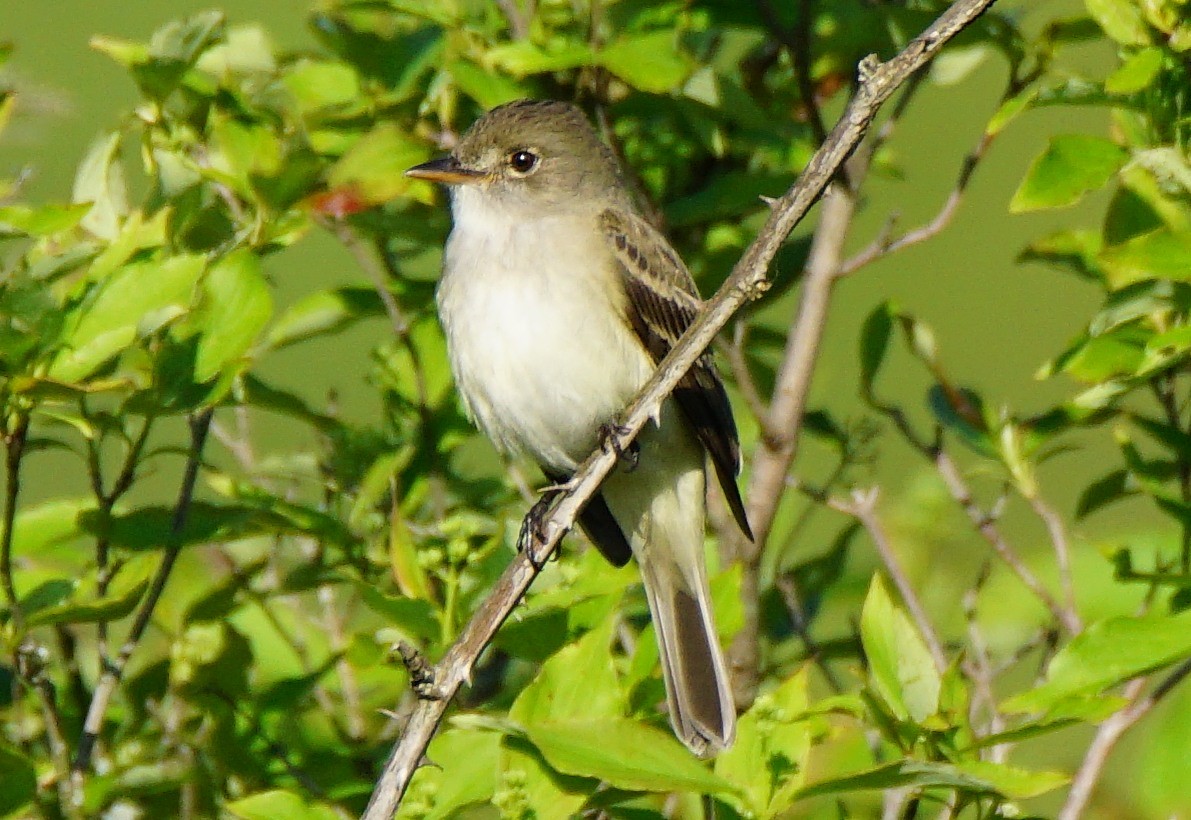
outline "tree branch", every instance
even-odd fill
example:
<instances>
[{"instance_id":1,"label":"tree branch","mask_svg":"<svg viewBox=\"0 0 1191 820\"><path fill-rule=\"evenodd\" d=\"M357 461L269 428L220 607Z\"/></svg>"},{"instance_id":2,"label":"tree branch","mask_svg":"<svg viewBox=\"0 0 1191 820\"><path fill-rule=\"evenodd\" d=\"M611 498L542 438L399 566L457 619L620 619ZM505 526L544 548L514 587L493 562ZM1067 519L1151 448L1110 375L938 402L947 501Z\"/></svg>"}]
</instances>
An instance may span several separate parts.
<instances>
[{"instance_id":1,"label":"tree branch","mask_svg":"<svg viewBox=\"0 0 1191 820\"><path fill-rule=\"evenodd\" d=\"M19 631L22 627L23 618L13 576L12 559L15 520L20 489L20 470L28 435L29 419L26 414L17 419L13 428L5 437L5 490L2 526L4 530L0 534L0 584L3 588L5 600L10 610L12 620Z\"/></svg>"},{"instance_id":2,"label":"tree branch","mask_svg":"<svg viewBox=\"0 0 1191 820\"><path fill-rule=\"evenodd\" d=\"M811 207L864 136L876 112L901 84L940 50L944 44L991 6L995 0L958 0L900 53L883 65L874 56L862 60L858 90L828 138L811 159L797 183L777 201L761 231L715 296L706 302L700 314L622 416L623 433L617 435L618 443L627 445L652 416L653 410L670 392L733 314L748 300L757 298L768 288L767 268L786 238ZM615 446L594 452L580 468L534 540L513 561L434 671L432 697L418 702L401 737L389 756L363 817L367 820L388 820L393 815L449 703L467 677L478 656L524 594L546 560L617 461Z\"/></svg>"},{"instance_id":3,"label":"tree branch","mask_svg":"<svg viewBox=\"0 0 1191 820\"><path fill-rule=\"evenodd\" d=\"M88 767L111 699L122 677L130 658L143 636L164 590L182 546L182 533L187 521L201 463L201 456L213 414L213 408L207 408L189 418L191 441L177 502L174 508L166 547L160 564L147 592L136 613L128 634L118 654L104 670L96 686L86 716L73 768L75 778L74 799L80 799L82 794L82 776Z\"/></svg>"},{"instance_id":4,"label":"tree branch","mask_svg":"<svg viewBox=\"0 0 1191 820\"><path fill-rule=\"evenodd\" d=\"M941 446L936 445L930 455L950 494L967 515L975 528L1001 559L1046 608L1060 625L1070 634L1077 634L1083 627L1075 611L1061 605L1027 566L1016 551L1003 536L993 519L978 506L957 465Z\"/></svg>"},{"instance_id":5,"label":"tree branch","mask_svg":"<svg viewBox=\"0 0 1191 820\"><path fill-rule=\"evenodd\" d=\"M834 499L828 500L829 506L856 519L867 531L881 560L927 645L937 670L941 674L946 670L948 663L942 642L935 628L898 560L888 536L877 514L876 505L879 491L875 488L866 491L856 490L849 501Z\"/></svg>"},{"instance_id":6,"label":"tree branch","mask_svg":"<svg viewBox=\"0 0 1191 820\"><path fill-rule=\"evenodd\" d=\"M1146 683L1146 678L1135 679L1126 687L1125 696L1131 700L1128 705L1105 720L1100 726L1072 783L1067 800L1057 816L1058 820L1077 820L1081 817L1098 782L1109 755L1117 742L1125 732L1138 722L1191 673L1191 660L1187 660L1165 678L1146 696L1141 695Z\"/></svg>"}]
</instances>

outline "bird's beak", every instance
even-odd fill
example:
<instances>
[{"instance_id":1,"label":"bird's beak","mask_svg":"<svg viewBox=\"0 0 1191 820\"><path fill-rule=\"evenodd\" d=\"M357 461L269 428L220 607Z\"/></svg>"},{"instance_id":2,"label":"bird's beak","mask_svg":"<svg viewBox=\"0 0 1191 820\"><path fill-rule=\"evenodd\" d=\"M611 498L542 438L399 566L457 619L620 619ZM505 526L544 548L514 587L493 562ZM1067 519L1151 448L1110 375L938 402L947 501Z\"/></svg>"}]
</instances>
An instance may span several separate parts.
<instances>
[{"instance_id":1,"label":"bird's beak","mask_svg":"<svg viewBox=\"0 0 1191 820\"><path fill-rule=\"evenodd\" d=\"M405 171L405 176L446 184L474 184L485 178L486 174L464 167L454 156L446 156L413 167Z\"/></svg>"}]
</instances>

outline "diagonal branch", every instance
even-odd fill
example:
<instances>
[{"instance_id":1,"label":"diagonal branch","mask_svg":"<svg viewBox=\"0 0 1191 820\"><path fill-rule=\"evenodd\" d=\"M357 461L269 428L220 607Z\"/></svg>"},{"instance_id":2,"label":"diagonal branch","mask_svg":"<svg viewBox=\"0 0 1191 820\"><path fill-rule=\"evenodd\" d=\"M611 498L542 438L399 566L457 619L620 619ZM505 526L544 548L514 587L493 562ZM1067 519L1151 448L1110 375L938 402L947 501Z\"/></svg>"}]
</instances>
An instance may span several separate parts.
<instances>
[{"instance_id":1,"label":"diagonal branch","mask_svg":"<svg viewBox=\"0 0 1191 820\"><path fill-rule=\"evenodd\" d=\"M72 769L75 777L75 800L82 799L83 776L91 764L91 758L100 734L109 704L122 678L130 659L149 626L155 609L165 589L183 544L183 531L187 521L202 461L202 453L213 415L214 408L207 408L190 415L189 422L191 441L178 497L174 507L167 541L161 561L137 610L125 641L116 657L104 668L94 691L84 722L83 730Z\"/></svg>"},{"instance_id":2,"label":"diagonal branch","mask_svg":"<svg viewBox=\"0 0 1191 820\"><path fill-rule=\"evenodd\" d=\"M943 45L992 5L995 0L958 0L900 53L882 65L873 55L862 61L856 94L795 185L774 204L766 223L718 292L705 303L703 310L624 413L617 443L627 445L651 417L655 407L674 387L737 310L748 300L758 298L768 288L767 269L780 247L815 202L866 133L878 108L915 72L929 61ZM432 696L419 702L387 761L363 817L367 820L388 820L395 811L454 695L466 680L478 656L530 586L538 571L617 461L616 446L594 452L576 473L569 487L541 527L542 537L537 537L511 563L454 644L433 671Z\"/></svg>"}]
</instances>

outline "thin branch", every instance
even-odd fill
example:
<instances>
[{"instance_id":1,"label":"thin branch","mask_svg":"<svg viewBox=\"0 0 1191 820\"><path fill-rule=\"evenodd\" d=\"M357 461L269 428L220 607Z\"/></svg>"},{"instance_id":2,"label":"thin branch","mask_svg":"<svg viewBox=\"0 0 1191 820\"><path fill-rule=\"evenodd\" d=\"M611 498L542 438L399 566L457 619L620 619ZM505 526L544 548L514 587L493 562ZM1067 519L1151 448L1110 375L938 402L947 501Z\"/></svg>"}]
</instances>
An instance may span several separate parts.
<instances>
[{"instance_id":1,"label":"thin branch","mask_svg":"<svg viewBox=\"0 0 1191 820\"><path fill-rule=\"evenodd\" d=\"M335 662L336 672L339 677L344 709L346 713L348 737L353 741L358 741L364 737L365 728L358 680L354 669L346 656L347 641L344 632L342 619L336 608L337 604L333 587L329 584L322 584L317 591L317 597L323 609L323 624L330 642L330 650L341 657Z\"/></svg>"},{"instance_id":2,"label":"thin branch","mask_svg":"<svg viewBox=\"0 0 1191 820\"><path fill-rule=\"evenodd\" d=\"M14 427L5 437L5 492L3 514L3 531L0 535L0 584L3 588L6 601L12 614L12 620L18 632L22 629L23 616L15 587L12 566L12 556L15 520L20 489L20 471L28 435L29 419L26 414L17 419Z\"/></svg>"},{"instance_id":3,"label":"thin branch","mask_svg":"<svg viewBox=\"0 0 1191 820\"><path fill-rule=\"evenodd\" d=\"M182 547L182 533L187 521L201 463L201 455L211 423L214 408L207 408L190 417L189 421L191 441L178 498L173 511L168 539L161 562L135 615L127 637L119 653L104 670L95 688L85 720L73 768L76 800L82 795L82 778L89 765L111 698L121 680L130 658L143 636L167 584L171 573Z\"/></svg>"},{"instance_id":4,"label":"thin branch","mask_svg":"<svg viewBox=\"0 0 1191 820\"><path fill-rule=\"evenodd\" d=\"M81 818L82 814L73 796L70 774L70 755L62 725L61 715L57 706L55 686L45 671L50 657L46 649L29 639L16 649L16 668L19 676L36 694L41 709L59 800L59 806L64 815L71 818Z\"/></svg>"},{"instance_id":5,"label":"thin branch","mask_svg":"<svg viewBox=\"0 0 1191 820\"><path fill-rule=\"evenodd\" d=\"M1050 612L1057 622L1071 635L1080 632L1081 624L1075 612L1061 605L1025 564L1018 553L1006 540L996 525L995 520L980 509L957 466L948 453L939 446L934 446L932 456L938 473L943 480L950 494L967 515L975 528L1001 559Z\"/></svg>"},{"instance_id":6,"label":"thin branch","mask_svg":"<svg viewBox=\"0 0 1191 820\"><path fill-rule=\"evenodd\" d=\"M982 734L986 736L998 734L1005 729L1004 719L997 707L997 700L992 681L996 676L986 639L978 623L977 610L979 596L991 574L991 564L986 560L979 576L972 588L966 591L963 597L963 606L969 639L969 668L968 676L974 685L974 695L970 700L969 719L973 726L977 725L978 711L982 702L988 713L987 724ZM991 761L997 763L1006 763L1009 747L1009 743L1001 743L992 747L989 753Z\"/></svg>"},{"instance_id":7,"label":"thin branch","mask_svg":"<svg viewBox=\"0 0 1191 820\"><path fill-rule=\"evenodd\" d=\"M1037 492L1025 496L1027 502L1046 527L1056 558L1065 607L1075 632L1082 630L1082 621L1078 614L1071 564L1069 539L1061 517Z\"/></svg>"},{"instance_id":8,"label":"thin branch","mask_svg":"<svg viewBox=\"0 0 1191 820\"><path fill-rule=\"evenodd\" d=\"M1147 681L1144 677L1136 679L1126 686L1125 695L1130 701L1128 705L1105 720L1100 726L1074 778L1066 802L1057 816L1058 820L1077 820L1084 815L1085 808L1099 780L1110 753L1120 738L1174 689L1191 673L1191 660L1187 660L1165 678L1147 695L1141 696Z\"/></svg>"},{"instance_id":9,"label":"thin branch","mask_svg":"<svg viewBox=\"0 0 1191 820\"><path fill-rule=\"evenodd\" d=\"M888 230L884 231L869 245L844 262L840 267L839 276L846 276L882 257L927 240L941 233L951 222L959 208L975 170L993 141L994 135L984 131L975 146L964 159L954 187L935 216L927 223L896 238L891 237Z\"/></svg>"},{"instance_id":10,"label":"thin branch","mask_svg":"<svg viewBox=\"0 0 1191 820\"><path fill-rule=\"evenodd\" d=\"M112 512L120 498L131 489L136 479L136 473L153 424L153 416L147 415L137 436L128 445L123 464L109 491L104 489L102 465L98 443L88 438L88 466L93 490L98 506L100 528L96 543L96 555L97 571L96 593L99 598L104 597L116 571L110 562L111 545L110 528ZM108 620L102 619L96 623L97 637L97 651L101 667L109 662L108 639Z\"/></svg>"},{"instance_id":11,"label":"thin branch","mask_svg":"<svg viewBox=\"0 0 1191 820\"><path fill-rule=\"evenodd\" d=\"M778 372L769 414L762 420L761 429L768 434L760 440L754 454L747 499L748 518L755 538L751 543L741 535L733 535L734 550L742 565L740 596L744 619L727 653L736 704L742 711L752 704L759 683L761 562L798 447L810 384L824 330L843 245L854 214L855 200L852 191L838 180L830 185L823 197L820 219L813 239L795 325L789 336ZM863 171L858 167L848 175L853 182L863 177Z\"/></svg>"},{"instance_id":12,"label":"thin branch","mask_svg":"<svg viewBox=\"0 0 1191 820\"><path fill-rule=\"evenodd\" d=\"M524 11L520 8L516 0L496 0L498 6L505 17L511 36L512 40L523 40L528 38L530 31L529 22L533 15L533 3L531 2L528 9Z\"/></svg>"},{"instance_id":13,"label":"thin branch","mask_svg":"<svg viewBox=\"0 0 1191 820\"><path fill-rule=\"evenodd\" d=\"M769 415L769 407L761 395L748 364L744 351L748 327L744 322L739 321L734 324L732 343L722 343L717 339L717 347L727 361L734 380L751 412L759 424L764 425ZM769 437L768 431L762 430L762 436Z\"/></svg>"},{"instance_id":14,"label":"thin branch","mask_svg":"<svg viewBox=\"0 0 1191 820\"><path fill-rule=\"evenodd\" d=\"M320 218L319 223L339 240L354 258L358 266L368 275L377 294L380 299L396 335L403 338L410 333L410 323L388 287L386 274L380 261L369 246L358 238L349 225L342 220L329 218Z\"/></svg>"},{"instance_id":15,"label":"thin branch","mask_svg":"<svg viewBox=\"0 0 1191 820\"><path fill-rule=\"evenodd\" d=\"M996 0L959 0L899 54L883 65L871 56L861 63L861 79L855 95L831 134L812 158L797 183L777 201L760 233L739 261L722 288L709 301L622 416L623 433L616 436L617 443L627 445L652 416L659 402L668 395L731 317L745 302L761 295L768 285L767 270L778 250L864 136L876 111L910 75L937 53L943 45L988 8ZM531 543L516 557L435 669L430 698L419 701L385 765L363 817L367 820L390 820L452 699L467 677L478 656L519 601L576 517L618 461L614 446L593 453L580 468Z\"/></svg>"},{"instance_id":16,"label":"thin branch","mask_svg":"<svg viewBox=\"0 0 1191 820\"><path fill-rule=\"evenodd\" d=\"M875 487L867 491L855 490L849 502L831 498L828 503L832 508L855 518L867 531L881 560L927 645L939 673L946 669L948 661L940 638L900 563L876 510L878 491Z\"/></svg>"}]
</instances>

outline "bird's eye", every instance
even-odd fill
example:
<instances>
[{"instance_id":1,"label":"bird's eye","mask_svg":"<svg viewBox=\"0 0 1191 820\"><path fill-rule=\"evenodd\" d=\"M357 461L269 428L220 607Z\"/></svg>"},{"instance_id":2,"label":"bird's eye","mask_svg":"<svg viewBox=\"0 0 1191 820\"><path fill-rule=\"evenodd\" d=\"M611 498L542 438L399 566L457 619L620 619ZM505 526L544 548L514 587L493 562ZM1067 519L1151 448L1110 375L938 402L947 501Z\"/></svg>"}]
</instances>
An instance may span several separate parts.
<instances>
[{"instance_id":1,"label":"bird's eye","mask_svg":"<svg viewBox=\"0 0 1191 820\"><path fill-rule=\"evenodd\" d=\"M519 174L527 174L535 168L539 160L538 156L531 152L524 150L516 150L509 155L508 162L513 171Z\"/></svg>"}]
</instances>

